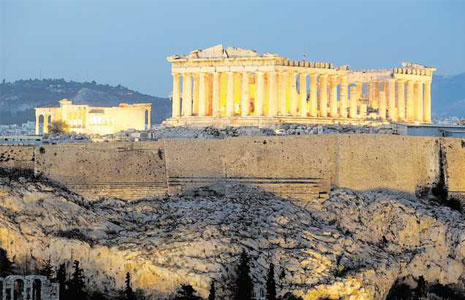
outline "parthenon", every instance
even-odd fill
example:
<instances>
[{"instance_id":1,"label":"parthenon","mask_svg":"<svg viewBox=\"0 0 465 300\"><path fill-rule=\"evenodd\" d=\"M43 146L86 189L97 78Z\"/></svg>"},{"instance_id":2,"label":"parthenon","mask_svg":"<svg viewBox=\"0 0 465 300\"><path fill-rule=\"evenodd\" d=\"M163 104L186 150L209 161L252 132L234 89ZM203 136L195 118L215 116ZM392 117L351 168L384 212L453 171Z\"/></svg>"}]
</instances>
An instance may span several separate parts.
<instances>
[{"instance_id":1,"label":"parthenon","mask_svg":"<svg viewBox=\"0 0 465 300\"><path fill-rule=\"evenodd\" d=\"M219 45L204 50L194 50L188 55L176 55L166 58L172 65L173 84L172 97L172 117L163 122L168 125L199 125L265 125L271 123L326 123L381 124L391 122L416 123L431 123L431 89L432 75L436 68L405 62L398 68L375 70L351 70L347 65L338 67L328 62L294 61L271 53L259 54L255 51Z\"/></svg>"}]
</instances>

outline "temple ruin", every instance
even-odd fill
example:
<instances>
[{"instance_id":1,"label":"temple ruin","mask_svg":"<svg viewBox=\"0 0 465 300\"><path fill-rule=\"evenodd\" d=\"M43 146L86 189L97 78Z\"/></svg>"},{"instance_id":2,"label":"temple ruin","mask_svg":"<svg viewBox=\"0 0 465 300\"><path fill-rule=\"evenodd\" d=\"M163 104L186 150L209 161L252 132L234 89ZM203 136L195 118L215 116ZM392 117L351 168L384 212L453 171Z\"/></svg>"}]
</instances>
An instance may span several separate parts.
<instances>
[{"instance_id":1,"label":"temple ruin","mask_svg":"<svg viewBox=\"0 0 465 300\"><path fill-rule=\"evenodd\" d=\"M76 105L66 98L59 101L60 107L41 107L35 108L36 126L35 130L36 134L45 134L49 132L49 126L55 121L61 120L65 122L69 127L70 132L82 134L112 134L120 131L129 129L144 130L150 128L151 124L150 116L151 112L151 103L138 103L132 104L122 103L115 107L94 107L83 104Z\"/></svg>"},{"instance_id":2,"label":"temple ruin","mask_svg":"<svg viewBox=\"0 0 465 300\"><path fill-rule=\"evenodd\" d=\"M34 275L24 276L16 275L12 275L5 278L0 277L0 300L59 300L59 283L51 283L46 276Z\"/></svg>"},{"instance_id":3,"label":"temple ruin","mask_svg":"<svg viewBox=\"0 0 465 300\"><path fill-rule=\"evenodd\" d=\"M173 84L172 97L172 117L163 123L174 126L181 125L216 126L233 125L263 125L275 123L368 124L376 125L391 122L416 123L431 123L431 89L432 75L436 68L405 62L398 68L375 70L352 70L347 66L337 67L327 62L295 61L271 53L259 54L255 51L219 45L204 50L196 50L187 55L176 55L166 58L172 65Z\"/></svg>"}]
</instances>

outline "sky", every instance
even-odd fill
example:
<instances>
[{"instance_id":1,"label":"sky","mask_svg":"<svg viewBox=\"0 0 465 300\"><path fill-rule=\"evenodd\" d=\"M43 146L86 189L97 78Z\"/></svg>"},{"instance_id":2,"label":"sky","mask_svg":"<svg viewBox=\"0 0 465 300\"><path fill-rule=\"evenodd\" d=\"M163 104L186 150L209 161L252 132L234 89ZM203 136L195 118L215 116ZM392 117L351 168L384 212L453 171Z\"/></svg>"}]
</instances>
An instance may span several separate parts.
<instances>
[{"instance_id":1,"label":"sky","mask_svg":"<svg viewBox=\"0 0 465 300\"><path fill-rule=\"evenodd\" d=\"M172 81L167 57L174 54L186 54L195 49L201 49L220 44L273 53L297 60L302 59L331 62L337 65L350 65L351 69L372 68L386 68L399 66L402 61L410 61L437 67L437 74L450 75L465 72L465 0L398 0L388 1L374 0L368 1L354 0L348 1L276 0L150 0L0 0L0 79L10 81L33 78L61 78L78 81L95 81L99 83L116 85L121 84L135 90L152 95L165 97L170 93Z\"/></svg>"}]
</instances>

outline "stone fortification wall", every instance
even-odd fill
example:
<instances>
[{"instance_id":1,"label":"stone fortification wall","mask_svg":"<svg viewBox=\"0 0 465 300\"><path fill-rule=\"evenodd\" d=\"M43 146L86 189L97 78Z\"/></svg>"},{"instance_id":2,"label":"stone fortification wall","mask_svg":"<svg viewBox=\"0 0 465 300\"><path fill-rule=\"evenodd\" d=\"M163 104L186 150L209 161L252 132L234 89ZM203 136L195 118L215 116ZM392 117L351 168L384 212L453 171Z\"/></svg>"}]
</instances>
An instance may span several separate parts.
<instances>
[{"instance_id":1,"label":"stone fortification wall","mask_svg":"<svg viewBox=\"0 0 465 300\"><path fill-rule=\"evenodd\" d=\"M331 185L350 188L355 190L390 189L411 193L426 192L441 176L442 165L448 189L459 194L465 192L465 180L462 175L465 170L465 150L462 140L382 135L316 135L297 137L244 137L212 140L206 139L168 139L155 142L67 144L30 147L2 147L0 153L11 153L14 161L0 161L0 166L30 168L51 178L63 182L71 189L88 197L111 196L127 199L170 193L210 184L217 181L236 182L255 185L283 196L302 200L325 199Z\"/></svg>"},{"instance_id":2,"label":"stone fortification wall","mask_svg":"<svg viewBox=\"0 0 465 300\"><path fill-rule=\"evenodd\" d=\"M34 146L20 146L0 145L0 167L17 168L29 170L34 170Z\"/></svg>"}]
</instances>

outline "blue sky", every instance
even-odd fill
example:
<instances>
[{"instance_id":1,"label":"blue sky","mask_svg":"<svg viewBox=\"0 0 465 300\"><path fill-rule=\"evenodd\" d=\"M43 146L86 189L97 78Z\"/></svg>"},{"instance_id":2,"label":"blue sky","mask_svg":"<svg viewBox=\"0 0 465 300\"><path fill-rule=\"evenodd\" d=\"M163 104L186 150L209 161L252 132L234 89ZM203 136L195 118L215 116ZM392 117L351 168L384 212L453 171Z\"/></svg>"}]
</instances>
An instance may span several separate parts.
<instances>
[{"instance_id":1,"label":"blue sky","mask_svg":"<svg viewBox=\"0 0 465 300\"><path fill-rule=\"evenodd\" d=\"M8 81L31 78L64 78L68 80L87 81L95 80L100 83L121 84L142 92L158 96L167 96L171 89L170 65L165 61L168 55L187 53L194 49L205 48L219 43L266 52L273 52L291 58L333 62L337 65L347 64L354 68L378 68L398 66L404 60L436 66L439 74L450 75L465 72L465 0L417 1L410 0L396 1L353 1L241 0L230 1L184 0L159 1L137 0L0 0L0 78Z\"/></svg>"}]
</instances>

